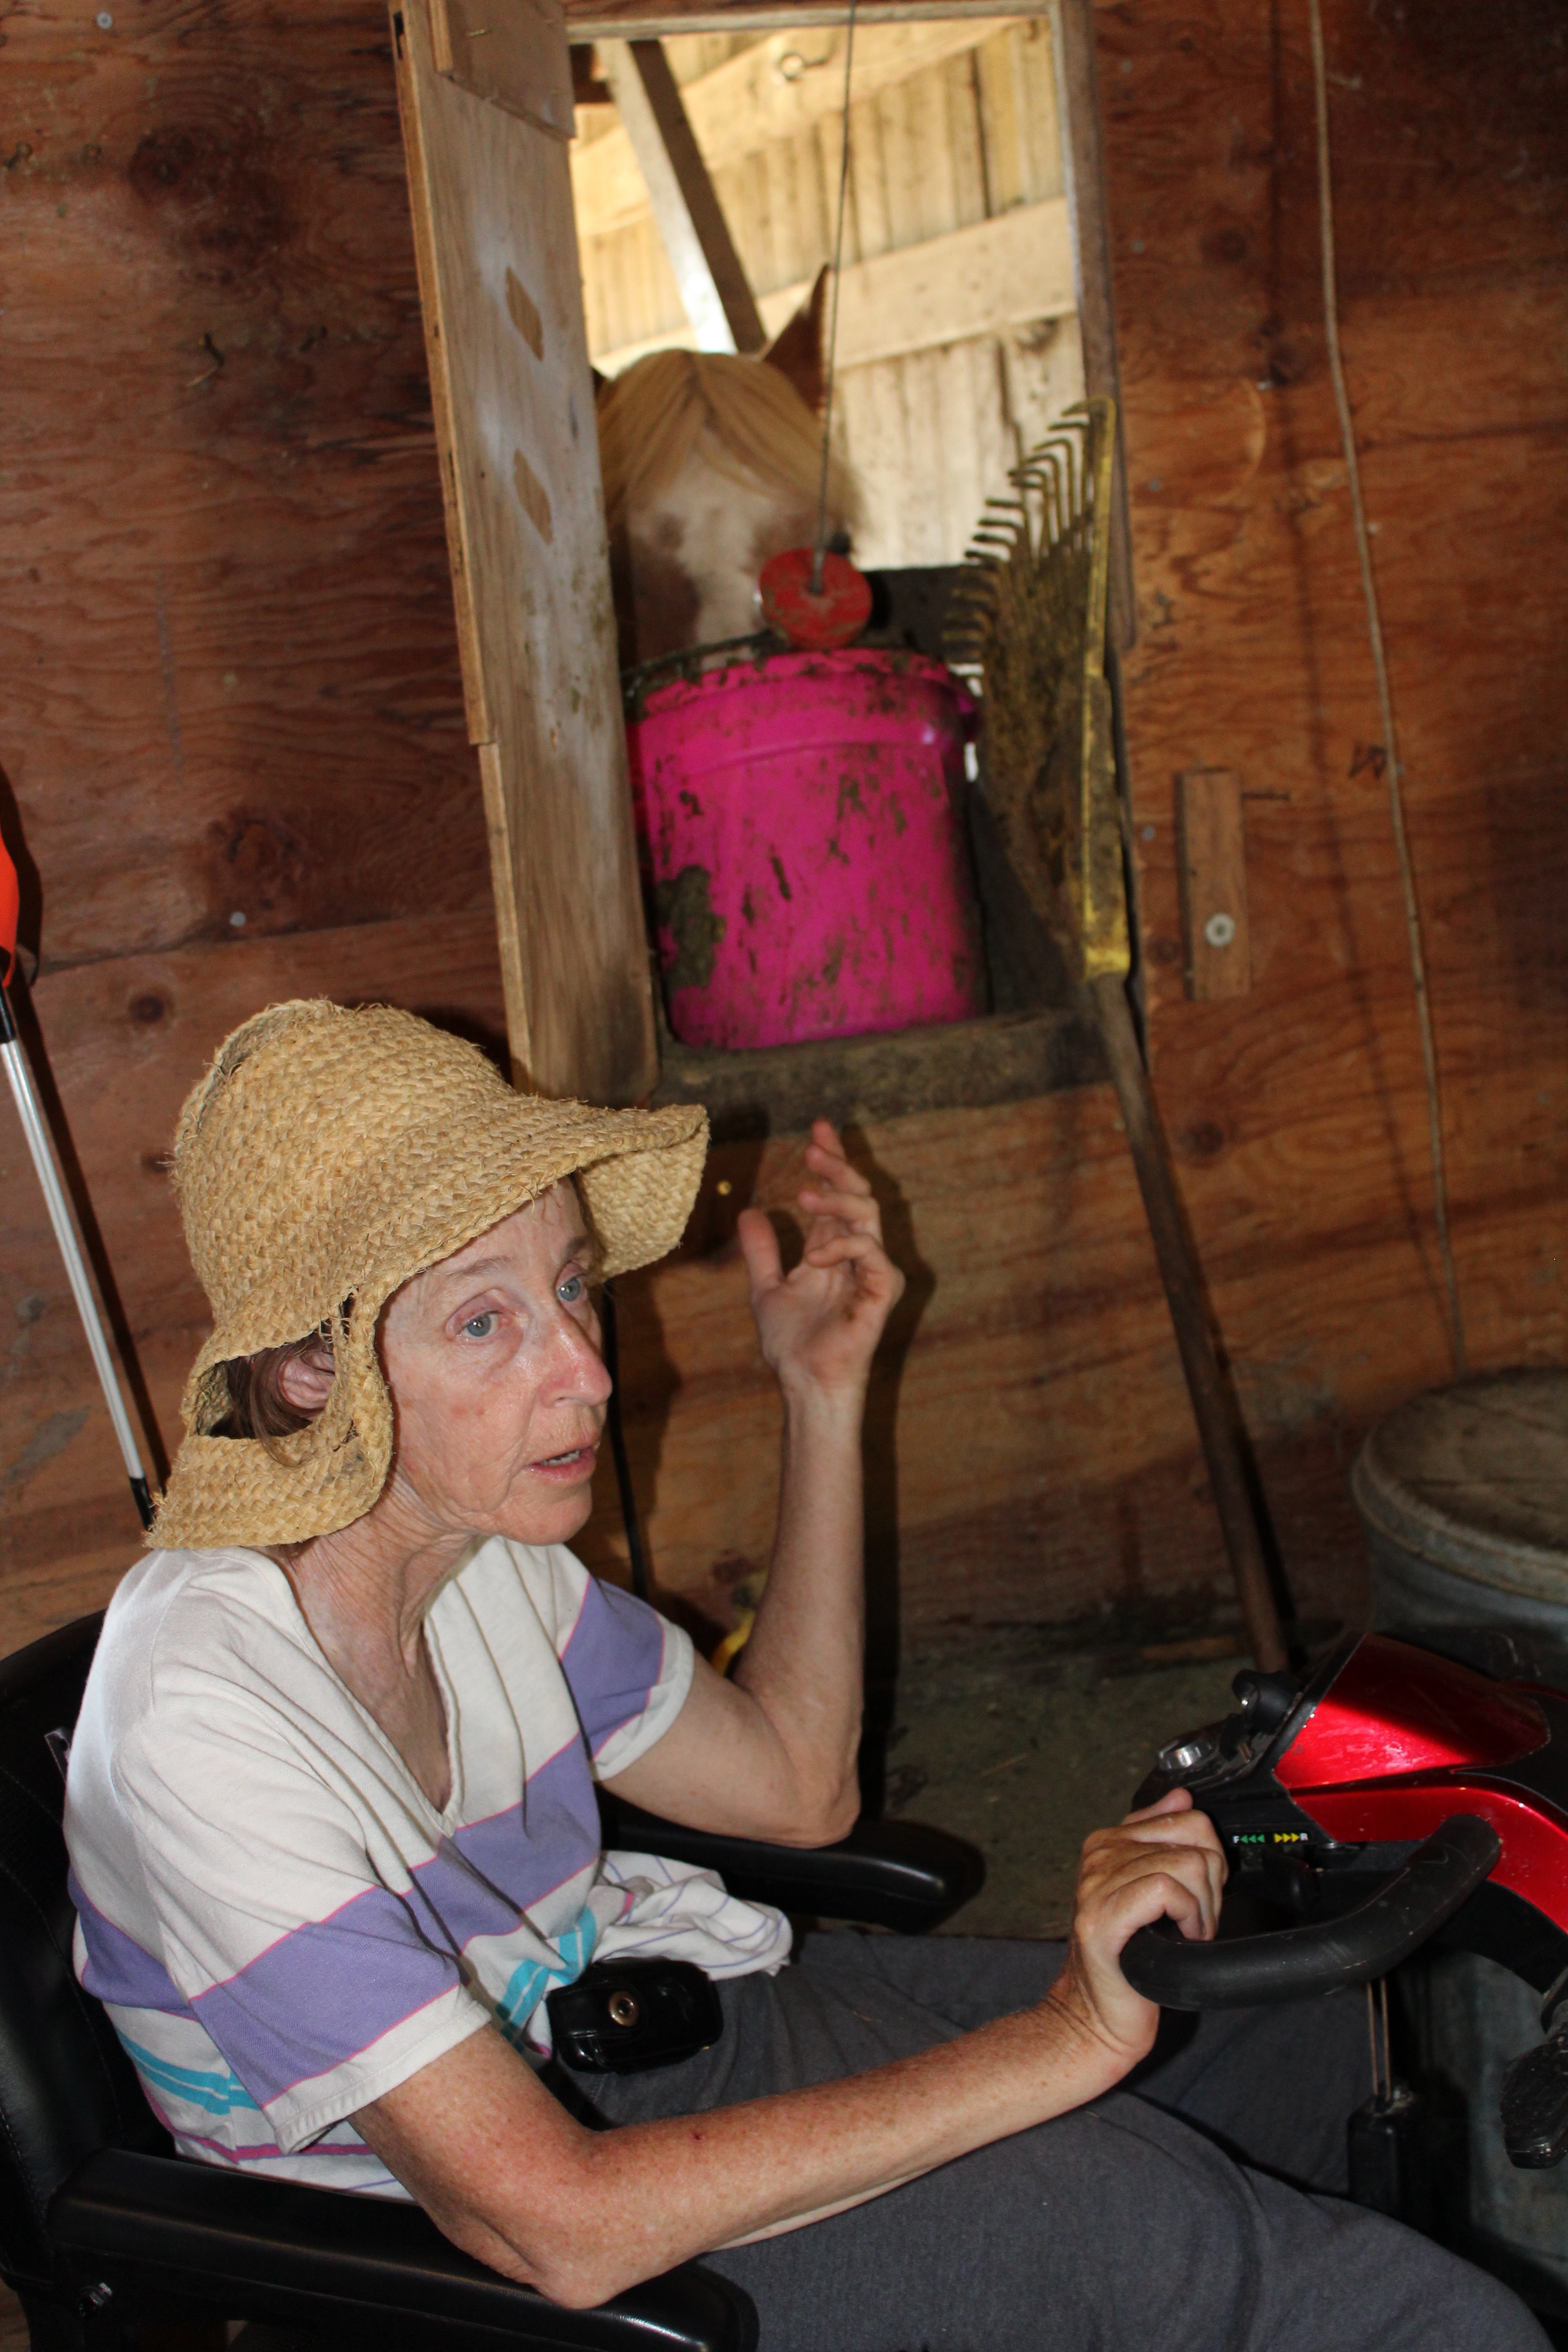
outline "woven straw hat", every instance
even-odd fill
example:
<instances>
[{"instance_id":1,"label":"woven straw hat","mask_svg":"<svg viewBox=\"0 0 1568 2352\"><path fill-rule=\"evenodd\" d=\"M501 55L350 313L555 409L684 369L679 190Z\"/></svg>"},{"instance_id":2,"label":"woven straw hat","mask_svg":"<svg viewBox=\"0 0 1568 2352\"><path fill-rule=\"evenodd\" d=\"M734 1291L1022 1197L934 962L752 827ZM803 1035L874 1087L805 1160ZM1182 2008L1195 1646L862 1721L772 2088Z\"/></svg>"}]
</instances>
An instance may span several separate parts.
<instances>
[{"instance_id":1,"label":"woven straw hat","mask_svg":"<svg viewBox=\"0 0 1568 2352\"><path fill-rule=\"evenodd\" d=\"M377 1502L392 1465L393 1412L374 1342L384 1302L408 1277L447 1257L565 1177L574 1175L609 1276L658 1259L679 1242L695 1198L706 1150L706 1114L697 1107L616 1111L516 1094L479 1049L400 1010L299 1001L268 1009L234 1031L184 1104L175 1137L174 1179L192 1259L210 1301L216 1328L195 1362L181 1404L186 1433L149 1540L174 1549L293 1544L347 1527ZM333 1327L335 1377L326 1406L308 1429L268 1444L212 1434L230 1409L226 1361L308 1337L326 1321Z\"/></svg>"}]
</instances>

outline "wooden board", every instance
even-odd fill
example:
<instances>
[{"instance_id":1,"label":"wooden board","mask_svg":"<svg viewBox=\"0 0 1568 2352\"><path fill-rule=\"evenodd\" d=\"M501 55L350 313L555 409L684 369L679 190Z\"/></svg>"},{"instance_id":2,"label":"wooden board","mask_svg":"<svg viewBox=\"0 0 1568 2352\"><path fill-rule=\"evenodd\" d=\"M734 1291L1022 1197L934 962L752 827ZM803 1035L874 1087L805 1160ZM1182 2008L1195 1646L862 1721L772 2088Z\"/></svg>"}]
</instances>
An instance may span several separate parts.
<instances>
[{"instance_id":1,"label":"wooden board","mask_svg":"<svg viewBox=\"0 0 1568 2352\"><path fill-rule=\"evenodd\" d=\"M1177 778L1176 824L1185 974L1188 996L1196 1001L1228 999L1247 995L1251 984L1250 940L1247 920L1243 796L1240 778L1230 771L1193 768Z\"/></svg>"},{"instance_id":2,"label":"wooden board","mask_svg":"<svg viewBox=\"0 0 1568 2352\"><path fill-rule=\"evenodd\" d=\"M571 64L563 36L563 16L556 0L430 0L429 17L433 58L437 70L476 96L497 105L563 140L573 138L574 108Z\"/></svg>"},{"instance_id":3,"label":"wooden board","mask_svg":"<svg viewBox=\"0 0 1568 2352\"><path fill-rule=\"evenodd\" d=\"M763 33L844 26L848 17L848 0L724 0L715 8L711 0L692 0L689 6L663 0L566 0L568 31L574 43L599 37L663 38L702 34L733 36L742 28ZM885 26L995 16L995 0L857 0L857 25Z\"/></svg>"},{"instance_id":4,"label":"wooden board","mask_svg":"<svg viewBox=\"0 0 1568 2352\"><path fill-rule=\"evenodd\" d=\"M472 740L489 748L482 764L513 1060L520 1083L544 1092L622 1103L646 1094L657 1075L647 951L632 831L592 393L571 224L569 168L562 142L446 79L434 66L426 0L412 0L393 16L398 75Z\"/></svg>"},{"instance_id":5,"label":"wooden board","mask_svg":"<svg viewBox=\"0 0 1568 2352\"><path fill-rule=\"evenodd\" d=\"M646 195L700 348L760 356L768 339L668 58L658 42L606 43L596 53L645 186Z\"/></svg>"}]
</instances>

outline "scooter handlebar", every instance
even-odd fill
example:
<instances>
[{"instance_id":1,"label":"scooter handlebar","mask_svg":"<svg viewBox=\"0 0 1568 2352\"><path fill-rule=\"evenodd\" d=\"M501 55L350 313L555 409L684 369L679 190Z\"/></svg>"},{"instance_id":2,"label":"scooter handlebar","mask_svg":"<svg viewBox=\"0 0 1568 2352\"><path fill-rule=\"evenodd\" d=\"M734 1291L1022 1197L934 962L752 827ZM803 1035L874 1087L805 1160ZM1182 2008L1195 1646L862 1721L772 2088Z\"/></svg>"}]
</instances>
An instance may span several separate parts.
<instances>
[{"instance_id":1,"label":"scooter handlebar","mask_svg":"<svg viewBox=\"0 0 1568 2352\"><path fill-rule=\"evenodd\" d=\"M1250 2006L1326 1994L1384 1976L1442 1927L1489 1874L1501 1853L1500 1839L1489 1822L1473 1814L1458 1814L1442 1824L1380 1889L1350 1913L1331 1921L1217 1942L1189 1942L1169 1920L1136 1931L1121 1953L1122 1972L1134 1990L1163 2007L1190 2011Z\"/></svg>"}]
</instances>

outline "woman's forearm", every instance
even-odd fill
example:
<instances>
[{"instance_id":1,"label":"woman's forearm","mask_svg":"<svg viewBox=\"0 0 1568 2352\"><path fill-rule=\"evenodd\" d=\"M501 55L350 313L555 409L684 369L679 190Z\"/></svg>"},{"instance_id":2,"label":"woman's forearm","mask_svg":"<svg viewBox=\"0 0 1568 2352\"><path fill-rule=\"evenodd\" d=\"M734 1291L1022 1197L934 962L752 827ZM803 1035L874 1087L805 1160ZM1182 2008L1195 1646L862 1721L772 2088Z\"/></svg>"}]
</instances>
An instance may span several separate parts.
<instances>
[{"instance_id":1,"label":"woman's forearm","mask_svg":"<svg viewBox=\"0 0 1568 2352\"><path fill-rule=\"evenodd\" d=\"M784 1750L816 1838L824 1842L848 1831L858 1809L856 1772L862 1710L865 1604L860 1395L786 1392L778 1525L770 1573L752 1631L735 1670L734 1682L762 1709Z\"/></svg>"},{"instance_id":2,"label":"woman's forearm","mask_svg":"<svg viewBox=\"0 0 1568 2352\"><path fill-rule=\"evenodd\" d=\"M434 2130L427 2105L436 2086L419 2076L356 2118L366 2137L452 2238L482 2259L569 2305L592 2305L696 2254L793 2228L886 2191L939 2165L1081 2105L1115 2084L1136 2055L1105 2042L1068 2001L1051 2000L911 2058L831 2084L704 2114L599 2133L583 2130L523 2071L499 2037L481 2033L426 2072L443 2077L449 2123ZM417 2120L404 2111L423 2081L425 2111Z\"/></svg>"}]
</instances>

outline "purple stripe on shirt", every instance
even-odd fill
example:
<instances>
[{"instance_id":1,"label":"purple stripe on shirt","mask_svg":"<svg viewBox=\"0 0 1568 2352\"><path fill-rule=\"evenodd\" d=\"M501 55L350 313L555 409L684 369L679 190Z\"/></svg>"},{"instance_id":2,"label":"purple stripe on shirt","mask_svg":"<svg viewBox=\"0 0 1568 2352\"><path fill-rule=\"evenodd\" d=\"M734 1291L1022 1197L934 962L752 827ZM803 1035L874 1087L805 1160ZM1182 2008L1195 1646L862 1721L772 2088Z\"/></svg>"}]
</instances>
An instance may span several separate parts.
<instances>
[{"instance_id":1,"label":"purple stripe on shirt","mask_svg":"<svg viewBox=\"0 0 1568 2352\"><path fill-rule=\"evenodd\" d=\"M663 1666L665 1625L656 1612L632 1595L591 1577L577 1621L562 1655L562 1663L591 1751L596 1754L616 1731L645 1712Z\"/></svg>"},{"instance_id":2,"label":"purple stripe on shirt","mask_svg":"<svg viewBox=\"0 0 1568 2352\"><path fill-rule=\"evenodd\" d=\"M460 1979L455 1955L430 1944L416 1923L411 1906L384 1887L368 1888L327 1920L310 1924L283 1937L235 1978L197 1996L191 2005L195 2016L258 2104L264 2105L289 2088L339 2065L458 1985Z\"/></svg>"},{"instance_id":3,"label":"purple stripe on shirt","mask_svg":"<svg viewBox=\"0 0 1568 2352\"><path fill-rule=\"evenodd\" d=\"M150 2010L187 2018L193 2013L162 1963L89 1902L72 1869L68 1877L68 1888L82 1927L88 1958L81 1980L85 1989L98 1999L122 2007Z\"/></svg>"},{"instance_id":4,"label":"purple stripe on shirt","mask_svg":"<svg viewBox=\"0 0 1568 2352\"><path fill-rule=\"evenodd\" d=\"M598 1823L585 1759L575 1739L529 1780L524 1805L459 1831L414 1872L407 1894L369 1887L328 1918L287 1933L232 1978L197 1996L190 2009L256 2102L264 2106L290 2086L342 2065L461 1980L456 1956L478 1936L501 1936L517 1928L522 1912L593 1864L599 1851Z\"/></svg>"},{"instance_id":5,"label":"purple stripe on shirt","mask_svg":"<svg viewBox=\"0 0 1568 2352\"><path fill-rule=\"evenodd\" d=\"M594 1789L581 1739L574 1734L570 1743L528 1778L522 1804L458 1829L439 1855L414 1874L423 1884L454 1846L470 1871L508 1897L519 1912L531 1909L598 1855L600 1848L600 1825ZM465 1943L476 1933L494 1933L493 1927L468 1929ZM431 1896L450 1922L451 1916L439 1895Z\"/></svg>"}]
</instances>

